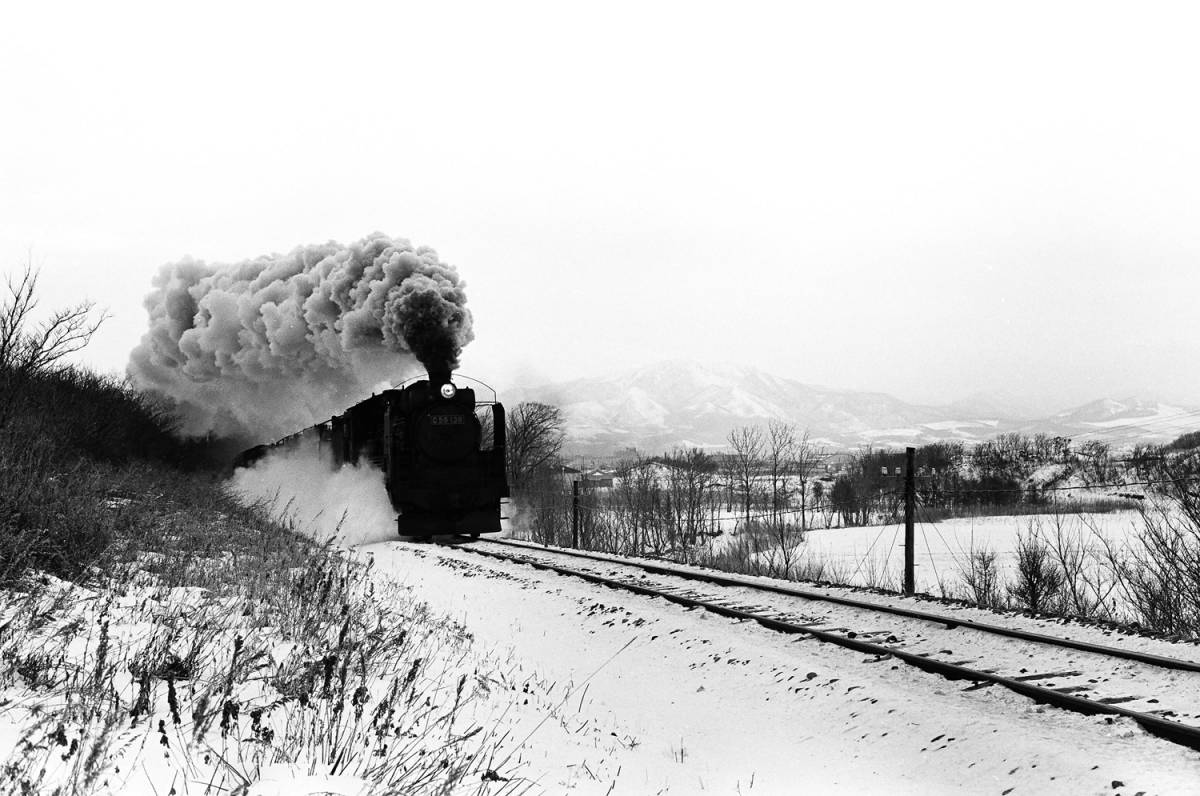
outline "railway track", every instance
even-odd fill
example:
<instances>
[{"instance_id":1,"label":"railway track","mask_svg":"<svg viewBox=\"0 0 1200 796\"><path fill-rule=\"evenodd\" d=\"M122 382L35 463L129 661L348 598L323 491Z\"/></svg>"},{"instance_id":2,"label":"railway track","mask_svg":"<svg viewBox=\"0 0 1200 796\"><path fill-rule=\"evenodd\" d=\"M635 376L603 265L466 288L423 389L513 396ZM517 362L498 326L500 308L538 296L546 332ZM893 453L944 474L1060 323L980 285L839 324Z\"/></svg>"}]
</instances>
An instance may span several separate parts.
<instances>
[{"instance_id":1,"label":"railway track","mask_svg":"<svg viewBox=\"0 0 1200 796\"><path fill-rule=\"evenodd\" d=\"M875 657L868 662L897 661L950 679L969 682L964 692L999 686L1042 703L1083 714L1127 718L1154 735L1200 751L1200 662L1151 651L1119 647L844 596L681 567L661 565L606 555L497 540L452 546L472 554L525 565L745 621L751 621L778 632L797 634ZM987 660L954 652L951 648L986 637L1000 639ZM1173 708L1162 707L1162 699L1170 699Z\"/></svg>"}]
</instances>

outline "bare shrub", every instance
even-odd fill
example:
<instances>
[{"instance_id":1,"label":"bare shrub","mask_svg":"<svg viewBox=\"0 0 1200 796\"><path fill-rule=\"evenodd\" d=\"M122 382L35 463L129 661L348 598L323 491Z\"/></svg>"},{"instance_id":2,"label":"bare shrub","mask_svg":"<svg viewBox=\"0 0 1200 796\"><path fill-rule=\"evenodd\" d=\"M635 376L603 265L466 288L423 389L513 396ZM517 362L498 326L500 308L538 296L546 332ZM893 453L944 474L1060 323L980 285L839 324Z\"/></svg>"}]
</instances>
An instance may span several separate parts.
<instances>
[{"instance_id":1,"label":"bare shrub","mask_svg":"<svg viewBox=\"0 0 1200 796\"><path fill-rule=\"evenodd\" d=\"M1094 523L1081 515L1059 512L1048 516L1047 524L1039 524L1039 530L1063 575L1062 610L1075 616L1113 619L1109 601L1117 585L1098 550L1091 547L1088 541L1098 539L1099 530Z\"/></svg>"},{"instance_id":2,"label":"bare shrub","mask_svg":"<svg viewBox=\"0 0 1200 796\"><path fill-rule=\"evenodd\" d=\"M881 559L877 556L867 554L860 563L858 571L862 578L862 583L869 588L896 592L900 591L900 579L895 567L889 566L890 558Z\"/></svg>"},{"instance_id":3,"label":"bare shrub","mask_svg":"<svg viewBox=\"0 0 1200 796\"><path fill-rule=\"evenodd\" d=\"M770 549L770 542L762 533L751 526L749 532L743 531L725 542L718 550L709 545L690 550L684 560L688 563L733 573L773 577L778 576L777 562L763 553Z\"/></svg>"},{"instance_id":4,"label":"bare shrub","mask_svg":"<svg viewBox=\"0 0 1200 796\"><path fill-rule=\"evenodd\" d=\"M1182 487L1174 496L1162 495L1149 499L1141 514L1142 534L1136 542L1120 548L1110 543L1105 546L1106 560L1116 580L1126 607L1140 625L1158 631L1189 636L1200 636L1200 511L1200 498Z\"/></svg>"},{"instance_id":5,"label":"bare shrub","mask_svg":"<svg viewBox=\"0 0 1200 796\"><path fill-rule=\"evenodd\" d=\"M1035 613L1056 609L1060 605L1065 576L1055 560L1051 549L1031 525L1029 533L1018 532L1016 544L1015 581L1007 586L1008 595L1017 605Z\"/></svg>"},{"instance_id":6,"label":"bare shrub","mask_svg":"<svg viewBox=\"0 0 1200 796\"><path fill-rule=\"evenodd\" d=\"M543 468L527 478L523 491L513 499L517 513L514 521L522 537L540 544L559 546L568 546L571 540L572 500L568 486L559 474L548 468Z\"/></svg>"},{"instance_id":7,"label":"bare shrub","mask_svg":"<svg viewBox=\"0 0 1200 796\"><path fill-rule=\"evenodd\" d=\"M801 581L848 584L851 578L850 571L844 562L833 561L807 554L798 559L794 572L794 579Z\"/></svg>"},{"instance_id":8,"label":"bare shrub","mask_svg":"<svg viewBox=\"0 0 1200 796\"><path fill-rule=\"evenodd\" d=\"M1003 603L1000 580L997 564L997 554L987 548L971 550L959 574L967 590L969 598L979 606L988 608L1001 607Z\"/></svg>"},{"instance_id":9,"label":"bare shrub","mask_svg":"<svg viewBox=\"0 0 1200 796\"><path fill-rule=\"evenodd\" d=\"M733 573L777 578L798 581L848 583L853 575L844 565L811 555L799 542L785 560L775 545L775 534L766 524L753 522L746 528L716 546L710 543L689 549L681 562ZM800 536L798 529L795 536Z\"/></svg>"},{"instance_id":10,"label":"bare shrub","mask_svg":"<svg viewBox=\"0 0 1200 796\"><path fill-rule=\"evenodd\" d=\"M803 525L781 517L773 523L770 533L783 577L790 579L794 568L804 549L805 533Z\"/></svg>"}]
</instances>

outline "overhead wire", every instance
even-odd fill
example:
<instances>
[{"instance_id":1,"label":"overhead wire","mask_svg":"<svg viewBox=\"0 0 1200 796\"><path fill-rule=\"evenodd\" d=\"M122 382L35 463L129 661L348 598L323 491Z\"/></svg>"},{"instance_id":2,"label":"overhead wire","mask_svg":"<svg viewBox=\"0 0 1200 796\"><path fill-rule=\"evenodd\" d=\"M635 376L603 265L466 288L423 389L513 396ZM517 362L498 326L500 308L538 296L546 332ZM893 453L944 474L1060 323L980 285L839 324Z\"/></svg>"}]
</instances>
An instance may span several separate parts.
<instances>
[{"instance_id":1,"label":"overhead wire","mask_svg":"<svg viewBox=\"0 0 1200 796\"><path fill-rule=\"evenodd\" d=\"M921 533L927 549L927 554L930 564L933 569L935 581L939 583L941 582L937 567L936 561L932 553L927 534L926 533L924 523L921 526Z\"/></svg>"},{"instance_id":2,"label":"overhead wire","mask_svg":"<svg viewBox=\"0 0 1200 796\"><path fill-rule=\"evenodd\" d=\"M915 508L916 520L921 525L922 535L925 540L930 561L934 569L935 578L941 583L940 575L937 569L936 563L929 545L928 536L926 532L926 527L932 527L939 537L942 543L943 548L949 552L956 566L962 567L953 549L949 545L937 524L929 521L927 512L924 507L916 503ZM924 520L920 519L924 515Z\"/></svg>"},{"instance_id":3,"label":"overhead wire","mask_svg":"<svg viewBox=\"0 0 1200 796\"><path fill-rule=\"evenodd\" d=\"M948 496L959 496L973 494L1022 494L1034 491L1038 493L1112 489L1119 489L1132 487L1168 484L1176 485L1181 481L1191 480L1197 478L1194 476L1190 478L1162 479L1081 485L1050 487L1039 487L1032 490L1028 487L1008 488L976 488L948 490L941 494Z\"/></svg>"},{"instance_id":4,"label":"overhead wire","mask_svg":"<svg viewBox=\"0 0 1200 796\"><path fill-rule=\"evenodd\" d=\"M863 557L859 559L859 564L848 580L852 582L861 569L863 563L867 560L877 544L883 533L889 525L881 525L872 543L868 548L866 553ZM895 538L893 536L893 545Z\"/></svg>"},{"instance_id":5,"label":"overhead wire","mask_svg":"<svg viewBox=\"0 0 1200 796\"><path fill-rule=\"evenodd\" d=\"M896 547L896 542L900 529L900 525L897 523L893 536L891 545L889 545L883 566L884 573L886 572L892 555Z\"/></svg>"}]
</instances>

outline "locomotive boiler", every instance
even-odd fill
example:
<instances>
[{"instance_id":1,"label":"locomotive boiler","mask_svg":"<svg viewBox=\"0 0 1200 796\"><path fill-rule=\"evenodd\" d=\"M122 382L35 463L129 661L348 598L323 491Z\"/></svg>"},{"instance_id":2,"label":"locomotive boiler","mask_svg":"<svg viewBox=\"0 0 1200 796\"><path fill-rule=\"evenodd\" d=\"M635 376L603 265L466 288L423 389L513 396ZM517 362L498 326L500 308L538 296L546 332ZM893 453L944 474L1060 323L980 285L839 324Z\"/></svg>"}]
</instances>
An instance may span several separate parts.
<instances>
[{"instance_id":1,"label":"locomotive boiler","mask_svg":"<svg viewBox=\"0 0 1200 796\"><path fill-rule=\"evenodd\" d=\"M485 394L482 399L471 385L456 384L449 371L430 372L425 379L412 380L374 395L330 419L273 443L248 449L235 460L235 466L247 466L276 448L315 444L322 458L335 467L369 462L381 471L390 500L397 513L397 529L401 535L422 538L445 534L478 535L501 531L501 499L509 496L505 457L505 412L490 387L462 375L458 380L475 382Z\"/></svg>"}]
</instances>

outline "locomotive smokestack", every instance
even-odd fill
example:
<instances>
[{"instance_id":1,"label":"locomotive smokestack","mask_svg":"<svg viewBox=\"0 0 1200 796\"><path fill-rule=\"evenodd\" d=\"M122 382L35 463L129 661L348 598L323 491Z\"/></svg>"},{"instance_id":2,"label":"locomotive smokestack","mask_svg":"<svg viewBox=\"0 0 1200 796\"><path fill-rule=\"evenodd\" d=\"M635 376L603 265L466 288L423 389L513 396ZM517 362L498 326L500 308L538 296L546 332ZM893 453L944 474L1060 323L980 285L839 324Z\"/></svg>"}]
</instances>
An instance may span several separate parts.
<instances>
[{"instance_id":1,"label":"locomotive smokestack","mask_svg":"<svg viewBox=\"0 0 1200 796\"><path fill-rule=\"evenodd\" d=\"M451 382L451 371L449 367L439 366L434 366L428 368L428 376L430 384L434 389L438 388L442 385Z\"/></svg>"}]
</instances>

